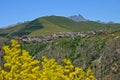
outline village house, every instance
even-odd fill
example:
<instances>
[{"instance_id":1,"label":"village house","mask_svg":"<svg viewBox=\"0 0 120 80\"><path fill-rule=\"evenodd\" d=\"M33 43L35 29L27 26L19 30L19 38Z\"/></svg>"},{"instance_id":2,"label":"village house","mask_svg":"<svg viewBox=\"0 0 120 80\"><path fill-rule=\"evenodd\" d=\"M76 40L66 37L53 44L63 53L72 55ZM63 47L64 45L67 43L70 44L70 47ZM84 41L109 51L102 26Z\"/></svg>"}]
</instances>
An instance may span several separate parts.
<instances>
[{"instance_id":1,"label":"village house","mask_svg":"<svg viewBox=\"0 0 120 80\"><path fill-rule=\"evenodd\" d=\"M40 43L50 41L57 38L73 38L77 36L86 36L84 35L95 36L97 34L102 34L103 35L109 32L102 30L97 30L99 31L95 31L81 32L60 32L56 34L49 35L41 36L28 37L26 36L22 37L21 40L24 41L30 42L35 41Z\"/></svg>"}]
</instances>

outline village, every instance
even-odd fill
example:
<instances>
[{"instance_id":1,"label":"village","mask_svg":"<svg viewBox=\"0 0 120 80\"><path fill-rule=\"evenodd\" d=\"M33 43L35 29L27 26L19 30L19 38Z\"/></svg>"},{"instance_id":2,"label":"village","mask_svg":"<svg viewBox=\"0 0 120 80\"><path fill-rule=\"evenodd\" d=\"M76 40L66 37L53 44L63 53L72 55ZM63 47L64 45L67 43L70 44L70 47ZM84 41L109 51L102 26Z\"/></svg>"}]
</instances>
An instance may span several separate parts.
<instances>
[{"instance_id":1,"label":"village","mask_svg":"<svg viewBox=\"0 0 120 80\"><path fill-rule=\"evenodd\" d=\"M100 35L104 35L110 33L110 32L102 30L98 30L100 31L95 31L81 32L60 32L56 34L47 35L43 36L39 36L29 37L25 36L17 38L22 41L29 42L35 41L36 42L40 43L44 42L51 41L54 39L61 38L73 38L79 36L85 36L86 35L91 36Z\"/></svg>"}]
</instances>

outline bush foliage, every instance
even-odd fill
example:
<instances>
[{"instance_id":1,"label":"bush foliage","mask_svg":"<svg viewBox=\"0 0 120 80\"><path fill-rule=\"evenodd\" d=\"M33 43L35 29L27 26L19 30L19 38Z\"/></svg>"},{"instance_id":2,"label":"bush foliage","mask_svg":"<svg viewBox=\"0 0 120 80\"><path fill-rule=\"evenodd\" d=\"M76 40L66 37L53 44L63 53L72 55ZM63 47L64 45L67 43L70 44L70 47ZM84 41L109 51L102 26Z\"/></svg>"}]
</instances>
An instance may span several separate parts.
<instances>
[{"instance_id":1,"label":"bush foliage","mask_svg":"<svg viewBox=\"0 0 120 80\"><path fill-rule=\"evenodd\" d=\"M11 45L9 46L4 46L3 48L5 52L4 58L5 64L4 62L4 67L1 67L0 70L0 80L97 80L94 76L93 72L89 69L88 68L85 72L82 68L76 67L74 66L69 59L63 59L63 65L60 65L56 60L52 58L53 59L48 59L47 57L43 56L41 61L37 60L36 60L31 56L30 56L28 51L24 50L22 50L21 45L15 40L11 40Z\"/></svg>"}]
</instances>

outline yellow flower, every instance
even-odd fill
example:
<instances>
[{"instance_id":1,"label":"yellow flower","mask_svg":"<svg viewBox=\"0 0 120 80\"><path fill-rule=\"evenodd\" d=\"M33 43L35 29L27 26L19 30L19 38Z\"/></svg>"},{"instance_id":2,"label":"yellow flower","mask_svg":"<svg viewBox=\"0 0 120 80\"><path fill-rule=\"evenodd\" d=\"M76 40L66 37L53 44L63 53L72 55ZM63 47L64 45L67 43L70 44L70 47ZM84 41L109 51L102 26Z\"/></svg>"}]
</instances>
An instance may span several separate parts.
<instances>
[{"instance_id":1,"label":"yellow flower","mask_svg":"<svg viewBox=\"0 0 120 80\"><path fill-rule=\"evenodd\" d=\"M40 69L40 67L38 66L34 68L33 67L32 72L39 71Z\"/></svg>"}]
</instances>

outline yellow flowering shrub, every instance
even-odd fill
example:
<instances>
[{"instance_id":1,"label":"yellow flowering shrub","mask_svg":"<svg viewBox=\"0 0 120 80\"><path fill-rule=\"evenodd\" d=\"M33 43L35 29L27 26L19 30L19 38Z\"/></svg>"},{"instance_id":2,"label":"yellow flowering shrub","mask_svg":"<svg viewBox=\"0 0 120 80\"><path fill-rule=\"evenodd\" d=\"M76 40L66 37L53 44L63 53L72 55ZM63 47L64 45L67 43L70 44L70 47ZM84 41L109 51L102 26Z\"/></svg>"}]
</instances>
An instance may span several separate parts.
<instances>
[{"instance_id":1,"label":"yellow flowering shrub","mask_svg":"<svg viewBox=\"0 0 120 80\"><path fill-rule=\"evenodd\" d=\"M5 52L4 61L5 61L4 66L2 69L0 66L0 80L97 80L94 76L94 75L91 70L88 69L86 72L82 69L78 67L76 67L72 64L70 60L66 59L63 60L64 64L65 65L61 65L54 60L56 59L49 59L44 56L41 58L44 59L40 62L41 61L37 60L32 59L32 58L26 50L22 50L21 47L21 45L15 40L11 40L11 46L4 46L3 48Z\"/></svg>"}]
</instances>

